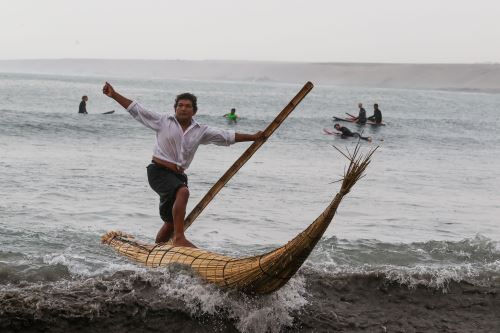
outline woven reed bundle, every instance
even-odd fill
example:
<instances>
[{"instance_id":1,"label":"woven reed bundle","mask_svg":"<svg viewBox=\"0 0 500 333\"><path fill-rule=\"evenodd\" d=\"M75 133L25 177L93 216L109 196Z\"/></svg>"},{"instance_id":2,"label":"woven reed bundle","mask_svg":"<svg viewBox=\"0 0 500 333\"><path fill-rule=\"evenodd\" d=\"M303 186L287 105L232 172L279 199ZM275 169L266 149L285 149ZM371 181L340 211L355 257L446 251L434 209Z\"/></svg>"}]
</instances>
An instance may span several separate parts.
<instances>
[{"instance_id":1,"label":"woven reed bundle","mask_svg":"<svg viewBox=\"0 0 500 333\"><path fill-rule=\"evenodd\" d=\"M341 201L359 179L363 177L364 172L369 163L376 148L371 150L365 155L361 154L358 145L352 153L344 153L339 150L349 161L349 165L344 174L341 187L328 206L316 220L306 229L285 245L267 253L246 258L234 258L221 255L204 250L185 247L177 247L167 244L158 244L154 245L142 244L134 240L132 236L116 231L109 232L102 237L102 242L108 244L121 254L148 267L157 267L169 265L174 263L189 266L207 281L221 286L235 288L244 292L264 294L273 292L281 287L296 273L322 236L332 220Z\"/></svg>"}]
</instances>

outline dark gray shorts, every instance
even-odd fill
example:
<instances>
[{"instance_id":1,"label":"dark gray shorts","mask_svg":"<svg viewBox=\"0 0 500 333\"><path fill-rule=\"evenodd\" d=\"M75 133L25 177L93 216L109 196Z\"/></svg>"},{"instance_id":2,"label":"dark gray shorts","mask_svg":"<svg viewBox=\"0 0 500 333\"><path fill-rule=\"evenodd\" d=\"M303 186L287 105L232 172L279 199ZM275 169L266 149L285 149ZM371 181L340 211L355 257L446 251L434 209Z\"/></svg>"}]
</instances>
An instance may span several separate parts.
<instances>
[{"instance_id":1,"label":"dark gray shorts","mask_svg":"<svg viewBox=\"0 0 500 333\"><path fill-rule=\"evenodd\" d=\"M176 193L179 188L183 186L188 186L188 181L187 176L183 173L176 173L169 169L158 165L154 163L147 166L148 181L151 187L160 197L159 211L161 219L165 222L169 223L173 222L172 208L175 201Z\"/></svg>"}]
</instances>

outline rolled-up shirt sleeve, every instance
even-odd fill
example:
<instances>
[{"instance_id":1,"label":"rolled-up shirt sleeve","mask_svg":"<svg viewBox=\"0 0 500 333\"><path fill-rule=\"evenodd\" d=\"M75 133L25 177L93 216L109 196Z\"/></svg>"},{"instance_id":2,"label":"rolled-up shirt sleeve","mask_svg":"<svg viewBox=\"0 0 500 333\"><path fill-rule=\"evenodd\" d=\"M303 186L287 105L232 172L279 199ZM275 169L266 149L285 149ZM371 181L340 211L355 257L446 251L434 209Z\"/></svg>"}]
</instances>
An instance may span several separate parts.
<instances>
[{"instance_id":1,"label":"rolled-up shirt sleeve","mask_svg":"<svg viewBox=\"0 0 500 333\"><path fill-rule=\"evenodd\" d=\"M163 115L146 109L136 101L134 101L128 106L127 110L132 116L135 119L146 126L156 131L160 130L162 118L165 116Z\"/></svg>"},{"instance_id":2,"label":"rolled-up shirt sleeve","mask_svg":"<svg viewBox=\"0 0 500 333\"><path fill-rule=\"evenodd\" d=\"M216 128L207 127L200 142L202 144L213 144L223 146L228 146L235 143L235 130L224 130Z\"/></svg>"}]
</instances>

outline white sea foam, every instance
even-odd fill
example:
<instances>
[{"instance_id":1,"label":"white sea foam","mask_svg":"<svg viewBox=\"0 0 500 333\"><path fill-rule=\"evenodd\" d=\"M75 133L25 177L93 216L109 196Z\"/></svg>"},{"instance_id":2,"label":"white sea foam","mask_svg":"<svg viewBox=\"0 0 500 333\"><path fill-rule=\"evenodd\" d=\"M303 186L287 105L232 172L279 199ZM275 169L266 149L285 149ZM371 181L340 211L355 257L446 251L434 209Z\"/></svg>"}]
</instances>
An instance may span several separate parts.
<instances>
[{"instance_id":1,"label":"white sea foam","mask_svg":"<svg viewBox=\"0 0 500 333\"><path fill-rule=\"evenodd\" d=\"M287 285L277 292L270 295L252 297L234 291L222 289L196 281L192 277L181 274L171 275L169 283L162 285L160 289L167 295L182 300L194 315L206 314L215 315L222 313L227 317L235 320L237 328L242 332L279 332L284 327L292 325L293 320L292 313L299 310L308 303L306 299L305 280L301 277L293 278Z\"/></svg>"}]
</instances>

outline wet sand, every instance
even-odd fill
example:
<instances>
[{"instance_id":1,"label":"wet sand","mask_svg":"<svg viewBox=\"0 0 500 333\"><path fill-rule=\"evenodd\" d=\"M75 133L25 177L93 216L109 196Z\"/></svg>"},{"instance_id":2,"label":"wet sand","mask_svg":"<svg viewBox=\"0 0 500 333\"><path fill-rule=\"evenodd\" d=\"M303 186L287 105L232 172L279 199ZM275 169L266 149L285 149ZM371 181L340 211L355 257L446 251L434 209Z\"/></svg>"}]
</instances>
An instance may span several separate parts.
<instances>
[{"instance_id":1,"label":"wet sand","mask_svg":"<svg viewBox=\"0 0 500 333\"><path fill-rule=\"evenodd\" d=\"M447 286L447 290L430 288L422 286L410 288L404 285L389 282L382 277L353 276L328 280L313 279L316 286L311 295L312 303L307 306L305 311L309 315L302 315L297 325L304 331L376 332L500 332L500 299L498 287L483 287L475 286L465 282L452 282ZM330 309L326 312L320 309Z\"/></svg>"},{"instance_id":2,"label":"wet sand","mask_svg":"<svg viewBox=\"0 0 500 333\"><path fill-rule=\"evenodd\" d=\"M280 328L285 332L494 332L500 332L500 301L498 286L475 286L465 282L450 282L445 290L419 286L412 288L392 282L380 276L353 276L335 277L314 273L305 273L308 286L308 304L297 313L292 314L294 321L293 327ZM155 290L148 282L139 280L134 283L133 294L129 288L109 291L105 281L91 284L70 295L56 295L46 287L24 295L4 293L0 299L0 332L125 332L238 332L235 324L223 311L215 315L190 315L183 303L175 299L155 301ZM109 282L121 275L117 274ZM57 297L67 298L62 300Z\"/></svg>"}]
</instances>

